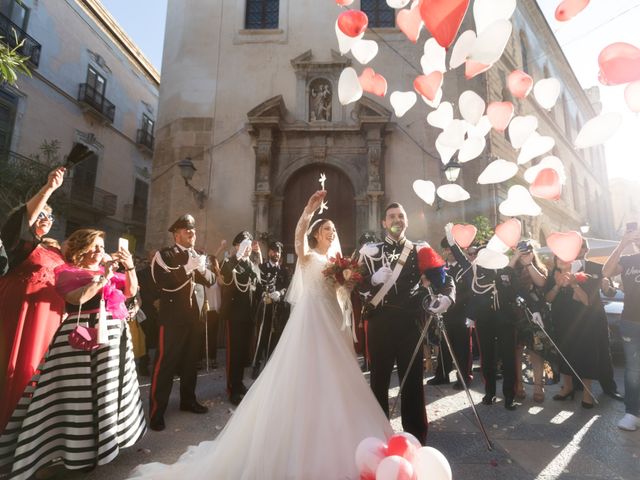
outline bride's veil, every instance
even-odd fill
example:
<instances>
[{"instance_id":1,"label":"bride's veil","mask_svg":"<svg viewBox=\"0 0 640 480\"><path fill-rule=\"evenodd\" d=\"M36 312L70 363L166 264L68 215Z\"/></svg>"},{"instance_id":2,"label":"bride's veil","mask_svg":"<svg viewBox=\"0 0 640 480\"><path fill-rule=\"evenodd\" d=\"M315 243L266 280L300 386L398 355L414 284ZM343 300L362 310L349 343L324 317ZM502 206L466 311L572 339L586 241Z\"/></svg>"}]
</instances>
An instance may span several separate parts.
<instances>
[{"instance_id":1,"label":"bride's veil","mask_svg":"<svg viewBox=\"0 0 640 480\"><path fill-rule=\"evenodd\" d=\"M304 264L299 257L296 262L295 271L284 299L293 306L298 303L304 293L302 269L304 268ZM325 218L320 218L311 223L304 236L303 252L306 256L311 250L308 241L308 236L312 231L314 226L319 222L329 220ZM341 246L337 232L327 252L327 256L330 258L335 257L339 252L341 255Z\"/></svg>"}]
</instances>

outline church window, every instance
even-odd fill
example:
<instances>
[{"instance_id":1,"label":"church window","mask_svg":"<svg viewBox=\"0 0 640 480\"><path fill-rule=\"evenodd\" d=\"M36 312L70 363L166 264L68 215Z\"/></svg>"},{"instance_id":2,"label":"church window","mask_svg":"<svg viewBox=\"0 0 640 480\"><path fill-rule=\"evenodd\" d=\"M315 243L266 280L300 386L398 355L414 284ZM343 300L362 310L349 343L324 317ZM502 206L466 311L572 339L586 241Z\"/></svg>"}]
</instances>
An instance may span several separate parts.
<instances>
[{"instance_id":1,"label":"church window","mask_svg":"<svg viewBox=\"0 0 640 480\"><path fill-rule=\"evenodd\" d=\"M245 26L246 29L277 29L279 25L279 0L247 0L246 3Z\"/></svg>"},{"instance_id":2,"label":"church window","mask_svg":"<svg viewBox=\"0 0 640 480\"><path fill-rule=\"evenodd\" d=\"M361 0L361 9L367 16L369 21L368 26L372 28L383 28L387 27L391 28L395 27L395 12L393 8L389 7L385 0Z\"/></svg>"}]
</instances>

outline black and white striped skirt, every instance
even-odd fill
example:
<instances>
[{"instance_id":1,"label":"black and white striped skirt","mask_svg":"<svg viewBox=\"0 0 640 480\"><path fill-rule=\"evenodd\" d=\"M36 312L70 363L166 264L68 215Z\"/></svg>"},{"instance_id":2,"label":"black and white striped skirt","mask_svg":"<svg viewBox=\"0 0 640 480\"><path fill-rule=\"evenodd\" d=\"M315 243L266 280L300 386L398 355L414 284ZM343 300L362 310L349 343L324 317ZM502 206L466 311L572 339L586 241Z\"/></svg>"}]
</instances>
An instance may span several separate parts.
<instances>
[{"instance_id":1,"label":"black and white striped skirt","mask_svg":"<svg viewBox=\"0 0 640 480\"><path fill-rule=\"evenodd\" d=\"M78 315L70 315L60 326L39 368L29 384L0 439L0 469L11 465L11 479L26 479L53 460L60 460L67 469L79 469L108 463L118 455L120 449L133 445L147 431L140 396L130 333L127 323L118 319L107 318L109 344L91 352L71 348L68 342L68 335L76 326ZM80 325L95 326L96 314L81 314Z\"/></svg>"}]
</instances>

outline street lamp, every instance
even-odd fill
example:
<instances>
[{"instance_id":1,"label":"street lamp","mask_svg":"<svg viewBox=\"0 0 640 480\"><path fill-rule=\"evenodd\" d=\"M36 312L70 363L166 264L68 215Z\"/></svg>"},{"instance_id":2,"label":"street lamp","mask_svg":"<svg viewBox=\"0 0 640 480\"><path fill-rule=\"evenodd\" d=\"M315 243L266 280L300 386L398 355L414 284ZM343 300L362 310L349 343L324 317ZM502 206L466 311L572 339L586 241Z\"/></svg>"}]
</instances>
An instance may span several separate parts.
<instances>
[{"instance_id":1,"label":"street lamp","mask_svg":"<svg viewBox=\"0 0 640 480\"><path fill-rule=\"evenodd\" d=\"M178 166L180 170L181 175L185 182L185 186L187 186L192 193L195 201L200 209L204 208L207 196L203 189L199 190L194 187L190 184L190 181L193 177L197 169L195 167L190 157L186 157L185 159L178 162Z\"/></svg>"},{"instance_id":2,"label":"street lamp","mask_svg":"<svg viewBox=\"0 0 640 480\"><path fill-rule=\"evenodd\" d=\"M448 181L452 183L456 182L459 176L461 169L461 164L456 160L452 159L443 167L445 175Z\"/></svg>"},{"instance_id":3,"label":"street lamp","mask_svg":"<svg viewBox=\"0 0 640 480\"><path fill-rule=\"evenodd\" d=\"M585 224L580 226L580 230L583 235L586 235L590 230L590 226L588 222L585 222Z\"/></svg>"}]
</instances>

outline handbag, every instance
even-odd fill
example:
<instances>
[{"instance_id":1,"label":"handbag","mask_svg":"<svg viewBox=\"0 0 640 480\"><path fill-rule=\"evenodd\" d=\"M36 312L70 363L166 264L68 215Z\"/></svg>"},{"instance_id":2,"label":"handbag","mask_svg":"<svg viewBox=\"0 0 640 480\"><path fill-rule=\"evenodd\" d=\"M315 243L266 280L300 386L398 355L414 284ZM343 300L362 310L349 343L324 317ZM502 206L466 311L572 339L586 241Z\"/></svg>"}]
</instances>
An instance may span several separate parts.
<instances>
[{"instance_id":1,"label":"handbag","mask_svg":"<svg viewBox=\"0 0 640 480\"><path fill-rule=\"evenodd\" d=\"M100 343L98 341L98 328L86 327L79 324L82 304L80 304L78 312L77 321L76 325L72 332L69 333L68 340L70 346L75 349L86 351L92 351L100 347Z\"/></svg>"}]
</instances>

